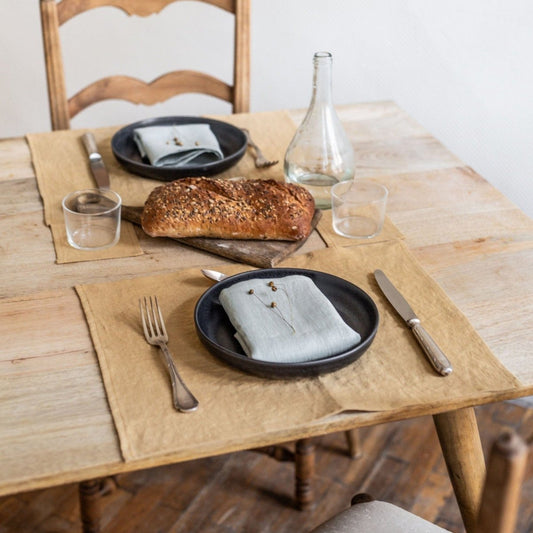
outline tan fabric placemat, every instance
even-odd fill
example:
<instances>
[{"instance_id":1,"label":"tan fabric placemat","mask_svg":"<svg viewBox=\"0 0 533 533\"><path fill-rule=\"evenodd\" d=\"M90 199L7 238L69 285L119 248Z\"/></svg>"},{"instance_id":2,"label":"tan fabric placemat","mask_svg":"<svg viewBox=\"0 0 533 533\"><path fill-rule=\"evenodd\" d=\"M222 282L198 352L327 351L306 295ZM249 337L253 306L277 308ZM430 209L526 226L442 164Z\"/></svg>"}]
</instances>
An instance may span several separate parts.
<instances>
[{"instance_id":1,"label":"tan fabric placemat","mask_svg":"<svg viewBox=\"0 0 533 533\"><path fill-rule=\"evenodd\" d=\"M67 241L61 204L62 200L69 192L96 187L89 168L87 155L80 138L86 130L66 130L61 131L27 135L40 194L43 200L45 223L50 227L56 252L56 263L63 263L132 256L143 254L133 227L129 222L121 222L121 234L119 243L113 247L104 250L86 251L72 248ZM95 135L98 141L105 135L104 130L96 130ZM109 170L108 158L104 156L105 163ZM115 185L112 180L111 187Z\"/></svg>"},{"instance_id":2,"label":"tan fabric placemat","mask_svg":"<svg viewBox=\"0 0 533 533\"><path fill-rule=\"evenodd\" d=\"M266 112L235 114L222 117L216 116L211 118L225 121L238 127L248 129L253 140L261 149L267 159L279 161L276 165L267 168L257 169L254 163L254 152L252 148L248 148L246 154L236 165L218 176L224 178L241 176L250 178L273 179L284 182L283 164L285 153L293 137L297 127L286 111L276 111L274 112Z\"/></svg>"},{"instance_id":3,"label":"tan fabric placemat","mask_svg":"<svg viewBox=\"0 0 533 533\"><path fill-rule=\"evenodd\" d=\"M473 397L484 391L501 391L514 388L520 384L496 359L465 318L437 285L423 270L401 241L390 241L365 246L337 247L290 258L282 265L313 269L331 273L351 281L368 292L378 307L381 319L379 330L373 345L357 362L334 373L315 378L282 381L257 378L227 366L209 353L198 340L193 323L194 306L201 294L212 285L195 269L164 275L77 287L98 356L107 394L118 433L124 459L129 460L180 452L199 443L230 443L236 438L259 436L268 432L298 425L346 410L386 410L428 403L432 405ZM200 401L199 411L189 414L177 413L172 406L169 379L157 349L146 344L141 331L138 304L138 297L154 294L160 298L170 338L169 347L184 379ZM371 274L376 267L384 270L411 302L429 331L447 354L454 366L454 374L445 378L438 376L429 365L409 331L382 296ZM244 265L230 265L225 271L230 274L251 269Z\"/></svg>"},{"instance_id":4,"label":"tan fabric placemat","mask_svg":"<svg viewBox=\"0 0 533 533\"><path fill-rule=\"evenodd\" d=\"M403 239L404 237L400 231L387 216L385 218L382 230L378 235L369 239L357 239L344 237L336 233L333 228L332 221L332 210L322 210L322 216L317 226L317 230L328 247L343 246L350 246L366 244L371 244L393 240Z\"/></svg>"},{"instance_id":5,"label":"tan fabric placemat","mask_svg":"<svg viewBox=\"0 0 533 533\"><path fill-rule=\"evenodd\" d=\"M133 227L129 222L122 222L120 244L109 249L97 251L80 251L69 246L66 237L61 202L62 198L71 191L96 187L88 165L87 156L80 138L87 129L30 134L26 136L31 152L40 193L43 199L46 224L51 228L58 263L63 263L140 255L142 251ZM226 178L242 176L249 178L259 178L283 180L283 156L296 128L287 111L231 115L215 118L249 129L253 139L262 147L267 158L280 160L277 165L264 169L256 169L250 148L238 164L218 176ZM109 173L111 188L120 194L124 205L143 205L150 191L164 182L144 178L127 172L116 160L111 149L111 138L120 127L105 127L91 130L95 136L98 147Z\"/></svg>"},{"instance_id":6,"label":"tan fabric placemat","mask_svg":"<svg viewBox=\"0 0 533 533\"><path fill-rule=\"evenodd\" d=\"M353 364L332 374L323 375L320 379L332 397L342 406L342 410L360 410L369 411L386 410L423 404L437 405L452 400L473 398L485 391L501 391L516 388L520 383L496 358L466 318L457 308L441 288L424 270L402 241L390 241L371 245L348 248L337 248L314 258L296 257L290 260L291 266L321 270L351 281L367 292L377 305L380 316L378 332L369 352ZM450 376L442 377L435 372L423 353L410 330L385 298L374 279L373 272L377 269L382 269L411 305L426 328L451 361L454 370Z\"/></svg>"}]
</instances>

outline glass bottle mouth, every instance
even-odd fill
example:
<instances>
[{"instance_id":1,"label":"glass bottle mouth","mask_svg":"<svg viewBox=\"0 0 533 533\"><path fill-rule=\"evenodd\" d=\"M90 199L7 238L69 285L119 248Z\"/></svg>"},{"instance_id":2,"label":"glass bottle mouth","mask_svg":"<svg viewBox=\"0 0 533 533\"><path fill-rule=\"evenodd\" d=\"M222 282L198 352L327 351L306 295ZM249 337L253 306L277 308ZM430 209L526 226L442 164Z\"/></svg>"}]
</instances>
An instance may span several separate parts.
<instances>
[{"instance_id":1,"label":"glass bottle mouth","mask_svg":"<svg viewBox=\"0 0 533 533\"><path fill-rule=\"evenodd\" d=\"M332 54L330 52L320 51L322 52L317 52L314 54L314 58L317 59L330 59L332 58Z\"/></svg>"}]
</instances>

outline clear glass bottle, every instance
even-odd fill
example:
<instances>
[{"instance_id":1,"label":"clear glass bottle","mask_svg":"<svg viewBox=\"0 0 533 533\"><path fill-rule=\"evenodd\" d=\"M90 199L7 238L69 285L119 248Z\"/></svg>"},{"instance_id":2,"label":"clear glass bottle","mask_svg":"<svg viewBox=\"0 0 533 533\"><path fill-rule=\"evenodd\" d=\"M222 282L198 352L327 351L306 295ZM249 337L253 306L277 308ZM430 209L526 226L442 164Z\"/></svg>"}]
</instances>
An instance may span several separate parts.
<instances>
[{"instance_id":1,"label":"clear glass bottle","mask_svg":"<svg viewBox=\"0 0 533 533\"><path fill-rule=\"evenodd\" d=\"M331 208L330 187L338 182L353 179L355 168L355 158L353 148L334 109L332 98L332 55L328 52L316 52L313 59L314 69L312 99L306 115L290 144L285 155L284 170L286 180L306 187L313 195L317 208Z\"/></svg>"}]
</instances>

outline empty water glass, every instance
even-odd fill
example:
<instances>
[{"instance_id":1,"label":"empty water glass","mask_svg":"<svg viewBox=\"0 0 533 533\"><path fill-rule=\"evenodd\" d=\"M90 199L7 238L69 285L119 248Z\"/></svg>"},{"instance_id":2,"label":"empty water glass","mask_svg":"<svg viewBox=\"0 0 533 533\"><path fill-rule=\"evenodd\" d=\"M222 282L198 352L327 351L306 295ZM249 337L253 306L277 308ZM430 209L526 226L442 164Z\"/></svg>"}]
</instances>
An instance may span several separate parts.
<instances>
[{"instance_id":1,"label":"empty water glass","mask_svg":"<svg viewBox=\"0 0 533 533\"><path fill-rule=\"evenodd\" d=\"M333 227L336 233L345 237L354 238L371 238L379 234L383 226L388 192L384 186L371 181L358 179L338 183L331 188L332 213Z\"/></svg>"},{"instance_id":2,"label":"empty water glass","mask_svg":"<svg viewBox=\"0 0 533 533\"><path fill-rule=\"evenodd\" d=\"M64 198L62 203L68 243L73 247L82 250L94 250L107 248L116 244L120 236L120 227L121 199L118 194L110 190L89 189L71 193Z\"/></svg>"}]
</instances>

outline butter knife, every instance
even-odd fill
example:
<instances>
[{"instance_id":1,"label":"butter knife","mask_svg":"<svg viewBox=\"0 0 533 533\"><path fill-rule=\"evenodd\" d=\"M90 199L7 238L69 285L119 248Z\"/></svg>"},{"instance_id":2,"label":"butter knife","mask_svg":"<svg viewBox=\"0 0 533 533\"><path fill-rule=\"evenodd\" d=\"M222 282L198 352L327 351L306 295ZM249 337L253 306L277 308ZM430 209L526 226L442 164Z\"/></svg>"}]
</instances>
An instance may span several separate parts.
<instances>
[{"instance_id":1,"label":"butter knife","mask_svg":"<svg viewBox=\"0 0 533 533\"><path fill-rule=\"evenodd\" d=\"M224 274L215 270L201 269L202 274L209 279L210 279L217 282L221 281L227 277L228 276Z\"/></svg>"},{"instance_id":2,"label":"butter knife","mask_svg":"<svg viewBox=\"0 0 533 533\"><path fill-rule=\"evenodd\" d=\"M93 134L91 132L87 132L82 137L82 141L89 157L89 164L94 178L97 184L100 189L110 189L110 182L108 173L97 147L96 141Z\"/></svg>"},{"instance_id":3,"label":"butter knife","mask_svg":"<svg viewBox=\"0 0 533 533\"><path fill-rule=\"evenodd\" d=\"M381 290L388 300L410 328L425 354L436 371L443 376L449 375L452 371L451 363L429 334L422 325L418 317L405 299L381 270L376 270L374 273L375 278Z\"/></svg>"}]
</instances>

